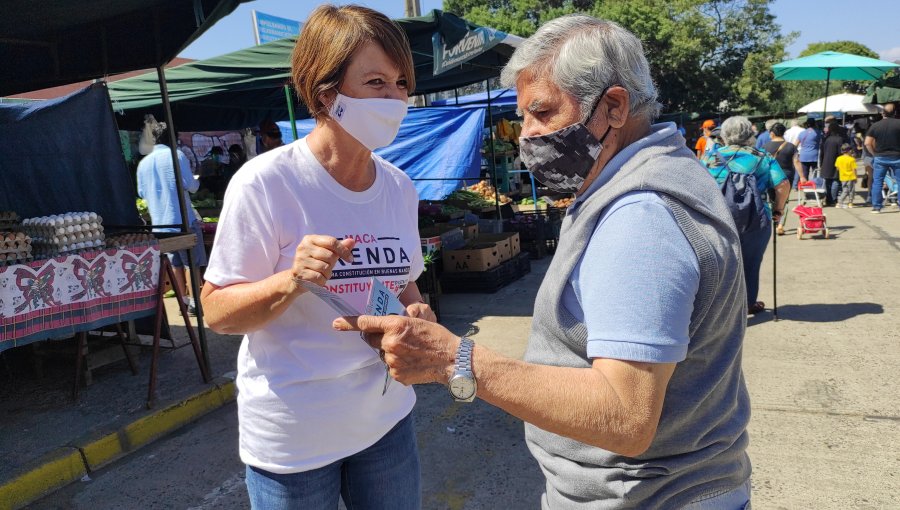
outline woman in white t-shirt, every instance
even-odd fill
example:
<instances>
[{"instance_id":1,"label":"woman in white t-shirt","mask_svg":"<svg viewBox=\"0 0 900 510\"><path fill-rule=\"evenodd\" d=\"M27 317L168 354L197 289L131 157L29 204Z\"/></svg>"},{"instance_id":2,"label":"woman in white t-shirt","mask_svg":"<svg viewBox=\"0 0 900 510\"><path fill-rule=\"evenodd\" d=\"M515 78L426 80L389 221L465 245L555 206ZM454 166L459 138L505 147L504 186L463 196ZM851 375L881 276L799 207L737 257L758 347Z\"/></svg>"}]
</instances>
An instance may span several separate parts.
<instances>
[{"instance_id":1,"label":"woman in white t-shirt","mask_svg":"<svg viewBox=\"0 0 900 510\"><path fill-rule=\"evenodd\" d=\"M292 79L296 89L318 124L306 138L264 153L244 165L228 186L202 295L208 325L217 332L245 335L237 358L238 408L241 458L247 465L247 484L253 509L284 508L335 509L341 496L348 508L385 509L412 509L421 507L419 464L411 415L415 395L411 387L387 383L385 366L377 353L355 333L337 332L330 326L338 314L303 286L322 286L363 312L373 276L397 294L411 316L436 320L414 283L424 269L417 227L417 193L407 175L370 151L391 144L406 113L408 95L414 87L413 63L407 39L398 25L374 10L356 6L321 6L312 13L296 43L292 58Z\"/></svg>"}]
</instances>

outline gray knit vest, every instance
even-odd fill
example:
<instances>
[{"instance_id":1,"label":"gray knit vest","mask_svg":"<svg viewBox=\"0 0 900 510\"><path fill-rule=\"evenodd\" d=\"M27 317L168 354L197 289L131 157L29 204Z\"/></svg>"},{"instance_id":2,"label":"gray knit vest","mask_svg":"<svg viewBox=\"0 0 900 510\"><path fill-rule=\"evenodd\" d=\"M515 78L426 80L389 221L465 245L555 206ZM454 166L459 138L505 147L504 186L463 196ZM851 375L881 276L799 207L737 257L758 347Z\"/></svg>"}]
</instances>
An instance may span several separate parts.
<instances>
[{"instance_id":1,"label":"gray knit vest","mask_svg":"<svg viewBox=\"0 0 900 510\"><path fill-rule=\"evenodd\" d=\"M626 193L641 190L657 192L669 206L699 260L700 284L694 302L689 332L690 341L686 359L677 365L667 390L657 433L648 451L635 459L619 455L526 424L526 441L548 480L541 507L553 509L672 509L733 490L749 479L751 469L746 450L750 404L741 369L742 343L746 327L746 296L738 236L729 212L715 182L687 148L682 137L676 132L658 144L641 149L604 185L592 193L564 219L558 248L536 298L532 330L525 359L530 362L554 366L591 367L591 360L586 357L587 328L566 310L560 298L596 227L600 214L612 201Z\"/></svg>"}]
</instances>

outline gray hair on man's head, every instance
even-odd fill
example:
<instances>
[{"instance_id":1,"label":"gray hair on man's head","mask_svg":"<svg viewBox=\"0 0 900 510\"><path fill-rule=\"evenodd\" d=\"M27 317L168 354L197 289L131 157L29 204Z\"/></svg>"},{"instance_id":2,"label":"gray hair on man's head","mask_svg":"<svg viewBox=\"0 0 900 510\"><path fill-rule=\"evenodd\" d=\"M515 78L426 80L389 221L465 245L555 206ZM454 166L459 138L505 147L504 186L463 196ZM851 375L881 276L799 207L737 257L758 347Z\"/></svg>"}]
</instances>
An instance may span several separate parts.
<instances>
[{"instance_id":1,"label":"gray hair on man's head","mask_svg":"<svg viewBox=\"0 0 900 510\"><path fill-rule=\"evenodd\" d=\"M753 136L752 124L745 116L734 116L727 119L722 123L721 130L721 137L726 145L747 145Z\"/></svg>"},{"instance_id":2,"label":"gray hair on man's head","mask_svg":"<svg viewBox=\"0 0 900 510\"><path fill-rule=\"evenodd\" d=\"M765 122L765 126L767 130L771 130L772 126L775 124L779 122L779 120L777 119L770 119L766 121Z\"/></svg>"},{"instance_id":3,"label":"gray hair on man's head","mask_svg":"<svg viewBox=\"0 0 900 510\"><path fill-rule=\"evenodd\" d=\"M651 121L657 117L661 106L657 101L657 89L653 82L641 42L636 36L616 23L583 15L567 15L553 20L543 25L536 33L521 44L502 71L501 80L505 87L514 87L521 73L526 70L536 79L547 77L557 86L578 101L583 117L587 118L600 94L610 86L620 86L628 91L630 100L630 116L642 116Z\"/></svg>"}]
</instances>

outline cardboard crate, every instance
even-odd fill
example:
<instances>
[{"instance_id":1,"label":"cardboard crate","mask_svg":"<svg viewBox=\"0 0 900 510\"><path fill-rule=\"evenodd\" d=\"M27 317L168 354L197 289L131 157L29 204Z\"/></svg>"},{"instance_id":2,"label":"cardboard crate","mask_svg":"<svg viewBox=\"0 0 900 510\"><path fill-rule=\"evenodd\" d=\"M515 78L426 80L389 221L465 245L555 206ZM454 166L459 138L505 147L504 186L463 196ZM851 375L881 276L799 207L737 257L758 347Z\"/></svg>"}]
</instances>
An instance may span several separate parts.
<instances>
[{"instance_id":1,"label":"cardboard crate","mask_svg":"<svg viewBox=\"0 0 900 510\"><path fill-rule=\"evenodd\" d=\"M460 227L447 225L440 226L436 224L434 227L420 229L420 238L427 239L431 239L435 237L440 237L440 248L445 249L457 249L465 246L465 241L462 229Z\"/></svg>"},{"instance_id":2,"label":"cardboard crate","mask_svg":"<svg viewBox=\"0 0 900 510\"><path fill-rule=\"evenodd\" d=\"M447 293L494 293L530 272L530 256L526 253L522 253L492 269L484 272L467 272L445 273L440 276L442 290Z\"/></svg>"},{"instance_id":3,"label":"cardboard crate","mask_svg":"<svg viewBox=\"0 0 900 510\"><path fill-rule=\"evenodd\" d=\"M521 248L520 237L518 233L513 233L507 232L498 234L481 234L478 238L478 242L483 243L496 243L501 259L501 262L509 260L513 258L521 252Z\"/></svg>"},{"instance_id":4,"label":"cardboard crate","mask_svg":"<svg viewBox=\"0 0 900 510\"><path fill-rule=\"evenodd\" d=\"M462 223L436 223L434 227L441 229L460 228L462 231L464 240L467 242L476 238L479 233L479 226L475 223L470 224Z\"/></svg>"},{"instance_id":5,"label":"cardboard crate","mask_svg":"<svg viewBox=\"0 0 900 510\"><path fill-rule=\"evenodd\" d=\"M457 250L444 250L443 254L444 272L479 272L488 271L497 267L501 262L497 247L495 243L486 243L482 244L476 244Z\"/></svg>"}]
</instances>

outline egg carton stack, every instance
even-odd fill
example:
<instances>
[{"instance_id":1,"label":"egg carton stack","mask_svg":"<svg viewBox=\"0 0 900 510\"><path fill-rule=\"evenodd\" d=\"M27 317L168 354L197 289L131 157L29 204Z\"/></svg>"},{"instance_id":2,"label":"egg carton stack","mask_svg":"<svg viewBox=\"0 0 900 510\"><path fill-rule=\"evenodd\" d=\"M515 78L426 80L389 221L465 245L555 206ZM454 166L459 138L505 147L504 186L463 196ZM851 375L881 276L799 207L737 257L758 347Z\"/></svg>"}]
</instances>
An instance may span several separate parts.
<instances>
[{"instance_id":1,"label":"egg carton stack","mask_svg":"<svg viewBox=\"0 0 900 510\"><path fill-rule=\"evenodd\" d=\"M0 266L31 262L33 260L32 249L32 239L21 231L0 231Z\"/></svg>"},{"instance_id":2,"label":"egg carton stack","mask_svg":"<svg viewBox=\"0 0 900 510\"><path fill-rule=\"evenodd\" d=\"M22 224L32 238L32 244L35 256L39 258L49 258L64 254L74 253L90 249L102 249L105 245L105 238L102 223L102 217L93 212L75 212L70 213L25 219Z\"/></svg>"},{"instance_id":3,"label":"egg carton stack","mask_svg":"<svg viewBox=\"0 0 900 510\"><path fill-rule=\"evenodd\" d=\"M10 211L0 211L0 266L29 262L33 260L32 252L31 239L22 229L21 223L17 213Z\"/></svg>"},{"instance_id":4,"label":"egg carton stack","mask_svg":"<svg viewBox=\"0 0 900 510\"><path fill-rule=\"evenodd\" d=\"M128 234L117 234L106 239L106 244L108 247L119 248L138 246L144 246L148 245L156 239L152 234L136 233L132 233Z\"/></svg>"},{"instance_id":5,"label":"egg carton stack","mask_svg":"<svg viewBox=\"0 0 900 510\"><path fill-rule=\"evenodd\" d=\"M20 220L16 212L12 211L0 211L0 231L16 231L20 229Z\"/></svg>"}]
</instances>

